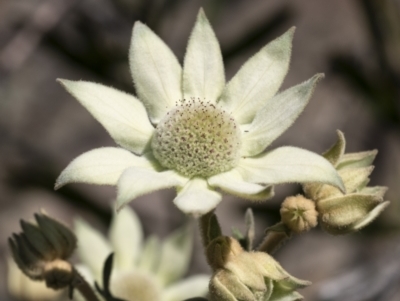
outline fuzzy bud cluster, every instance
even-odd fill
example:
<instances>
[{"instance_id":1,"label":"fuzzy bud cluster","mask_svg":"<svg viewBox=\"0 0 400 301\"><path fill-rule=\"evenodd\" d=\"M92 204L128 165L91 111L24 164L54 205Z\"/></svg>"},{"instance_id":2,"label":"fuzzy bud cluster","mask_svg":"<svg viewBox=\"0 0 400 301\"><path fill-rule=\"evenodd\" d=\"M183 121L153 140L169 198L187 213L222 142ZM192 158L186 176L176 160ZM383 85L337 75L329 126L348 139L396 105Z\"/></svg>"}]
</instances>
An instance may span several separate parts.
<instances>
[{"instance_id":1,"label":"fuzzy bud cluster","mask_svg":"<svg viewBox=\"0 0 400 301\"><path fill-rule=\"evenodd\" d=\"M262 252L248 252L242 249L238 241L230 237L221 236L213 241L207 251L209 257L211 256L210 252L214 251L216 256L221 260L216 260L217 265L212 265L214 272L209 285L209 296L211 301L262 301L277 300L277 298L284 298L284 300L292 301L302 299L301 295L294 290L308 286L310 282L298 279L288 274L269 254Z\"/></svg>"},{"instance_id":2,"label":"fuzzy bud cluster","mask_svg":"<svg viewBox=\"0 0 400 301\"><path fill-rule=\"evenodd\" d=\"M322 155L335 167L342 179L346 189L346 194L336 188L328 185L315 183L311 184L307 184L303 186L304 191L307 197L315 201L317 210L319 214L320 223L327 232L335 235L348 233L356 231L367 225L372 221L389 205L389 201L384 201L384 194L388 188L382 186L368 187L369 177L373 169L372 163L377 153L376 150L354 153L345 154L345 139L343 133L338 130L338 141L327 151Z\"/></svg>"},{"instance_id":3,"label":"fuzzy bud cluster","mask_svg":"<svg viewBox=\"0 0 400 301\"><path fill-rule=\"evenodd\" d=\"M73 278L73 269L71 264L65 260L69 258L76 247L77 240L74 234L65 226L59 222L51 218L45 214L35 214L36 224L21 220L22 233L16 234L9 238L9 245L14 259L21 271L32 280L45 281L47 286L54 289L64 288L70 284Z\"/></svg>"}]
</instances>

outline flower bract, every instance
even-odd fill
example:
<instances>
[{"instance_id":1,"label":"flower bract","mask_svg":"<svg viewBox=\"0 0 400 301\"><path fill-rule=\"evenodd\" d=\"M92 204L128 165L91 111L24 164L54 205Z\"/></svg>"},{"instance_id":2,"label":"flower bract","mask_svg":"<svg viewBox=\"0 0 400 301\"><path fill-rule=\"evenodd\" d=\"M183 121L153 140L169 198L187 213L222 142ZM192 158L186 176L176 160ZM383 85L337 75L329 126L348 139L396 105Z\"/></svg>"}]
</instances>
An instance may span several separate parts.
<instances>
[{"instance_id":1,"label":"flower bract","mask_svg":"<svg viewBox=\"0 0 400 301\"><path fill-rule=\"evenodd\" d=\"M338 131L338 141L327 151L323 155L334 165L342 179L346 188L346 193L341 192L336 188L328 185L320 184L307 184L303 187L307 197L315 201L321 224L325 231L333 235L345 234L356 231L364 227L373 221L391 202L383 200L387 187L381 186L368 187L369 177L373 170L372 162L373 162L377 153L376 150L354 153L345 153L345 147L346 143L345 138L342 132Z\"/></svg>"},{"instance_id":2,"label":"flower bract","mask_svg":"<svg viewBox=\"0 0 400 301\"><path fill-rule=\"evenodd\" d=\"M130 68L138 97L99 84L82 81L59 80L64 87L102 124L120 147L106 147L92 150L79 156L69 164L56 181L56 188L72 182L117 185L117 209L139 196L161 189L177 187L178 194L173 202L184 212L199 216L215 208L222 198L220 190L251 200L265 200L273 195L272 185L291 182L307 183L312 182L326 183L343 189L341 179L328 161L315 153L299 148L287 146L265 152L266 148L290 126L304 109L322 75L318 74L306 81L285 91L277 93L289 68L293 28L264 47L244 64L234 77L226 84L222 56L219 44L207 18L201 9L189 40L182 68L174 55L161 39L144 24L135 22L129 54Z\"/></svg>"}]
</instances>

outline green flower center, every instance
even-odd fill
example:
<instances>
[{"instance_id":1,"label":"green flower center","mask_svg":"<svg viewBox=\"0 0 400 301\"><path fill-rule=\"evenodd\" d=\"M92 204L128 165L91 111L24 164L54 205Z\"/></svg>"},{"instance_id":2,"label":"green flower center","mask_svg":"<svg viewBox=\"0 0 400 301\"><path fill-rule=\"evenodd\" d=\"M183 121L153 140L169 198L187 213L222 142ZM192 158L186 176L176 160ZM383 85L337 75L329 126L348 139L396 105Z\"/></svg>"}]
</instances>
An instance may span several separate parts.
<instances>
[{"instance_id":1,"label":"green flower center","mask_svg":"<svg viewBox=\"0 0 400 301\"><path fill-rule=\"evenodd\" d=\"M175 170L188 177L198 176L201 177L207 177L230 170L237 164L240 156L239 152L241 144L241 133L239 127L231 116L211 103L204 102L200 100L191 99L190 101L181 101L163 118L157 126L152 142L152 146L153 152L160 164L167 168Z\"/></svg>"}]
</instances>

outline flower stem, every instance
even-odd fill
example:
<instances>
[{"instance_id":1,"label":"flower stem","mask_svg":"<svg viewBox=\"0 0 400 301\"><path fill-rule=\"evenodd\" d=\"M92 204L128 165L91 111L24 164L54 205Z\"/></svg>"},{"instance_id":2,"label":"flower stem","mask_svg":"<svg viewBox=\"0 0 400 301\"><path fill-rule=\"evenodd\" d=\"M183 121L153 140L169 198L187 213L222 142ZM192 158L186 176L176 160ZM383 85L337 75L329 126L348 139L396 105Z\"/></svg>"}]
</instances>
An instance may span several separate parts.
<instances>
[{"instance_id":1,"label":"flower stem","mask_svg":"<svg viewBox=\"0 0 400 301\"><path fill-rule=\"evenodd\" d=\"M100 301L99 299L92 288L89 284L78 271L74 268L74 279L71 284L72 288L76 288L82 295L86 300L87 301Z\"/></svg>"},{"instance_id":2,"label":"flower stem","mask_svg":"<svg viewBox=\"0 0 400 301\"><path fill-rule=\"evenodd\" d=\"M292 232L288 229L280 222L267 229L266 234L262 242L257 249L259 251L265 252L269 254L273 254L275 252L292 236Z\"/></svg>"},{"instance_id":3,"label":"flower stem","mask_svg":"<svg viewBox=\"0 0 400 301\"><path fill-rule=\"evenodd\" d=\"M208 247L209 243L214 239L220 236L222 236L222 232L219 223L215 214L214 211L210 211L210 212L206 214L201 216L199 220L199 225L201 233L204 250Z\"/></svg>"}]
</instances>

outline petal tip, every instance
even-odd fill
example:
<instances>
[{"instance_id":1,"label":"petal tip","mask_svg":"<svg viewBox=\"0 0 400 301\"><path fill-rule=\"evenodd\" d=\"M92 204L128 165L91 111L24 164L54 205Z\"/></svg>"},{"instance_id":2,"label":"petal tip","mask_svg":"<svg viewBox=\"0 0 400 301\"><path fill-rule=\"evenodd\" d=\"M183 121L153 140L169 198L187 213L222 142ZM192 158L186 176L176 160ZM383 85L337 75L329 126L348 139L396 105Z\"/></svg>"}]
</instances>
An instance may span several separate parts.
<instances>
[{"instance_id":1,"label":"petal tip","mask_svg":"<svg viewBox=\"0 0 400 301\"><path fill-rule=\"evenodd\" d=\"M57 190L64 186L65 185L61 183L60 184L57 180L54 185L54 188L52 189Z\"/></svg>"},{"instance_id":2,"label":"petal tip","mask_svg":"<svg viewBox=\"0 0 400 301\"><path fill-rule=\"evenodd\" d=\"M200 18L206 18L205 12L203 8L204 7L200 7L197 17L198 18L202 17Z\"/></svg>"},{"instance_id":3,"label":"petal tip","mask_svg":"<svg viewBox=\"0 0 400 301\"><path fill-rule=\"evenodd\" d=\"M137 33L138 31L143 30L148 27L143 23L141 21L137 21L134 23L133 30L133 34Z\"/></svg>"},{"instance_id":4,"label":"petal tip","mask_svg":"<svg viewBox=\"0 0 400 301\"><path fill-rule=\"evenodd\" d=\"M292 26L287 32L291 37L293 37L296 30L296 26Z\"/></svg>"},{"instance_id":5,"label":"petal tip","mask_svg":"<svg viewBox=\"0 0 400 301\"><path fill-rule=\"evenodd\" d=\"M323 73L318 73L314 75L311 79L311 81L315 82L313 83L315 84L319 82L321 80L325 78L325 74Z\"/></svg>"},{"instance_id":6,"label":"petal tip","mask_svg":"<svg viewBox=\"0 0 400 301\"><path fill-rule=\"evenodd\" d=\"M61 188L67 184L67 180L66 182L63 178L63 173L61 173L56 180L54 184L54 190L57 190Z\"/></svg>"}]
</instances>

